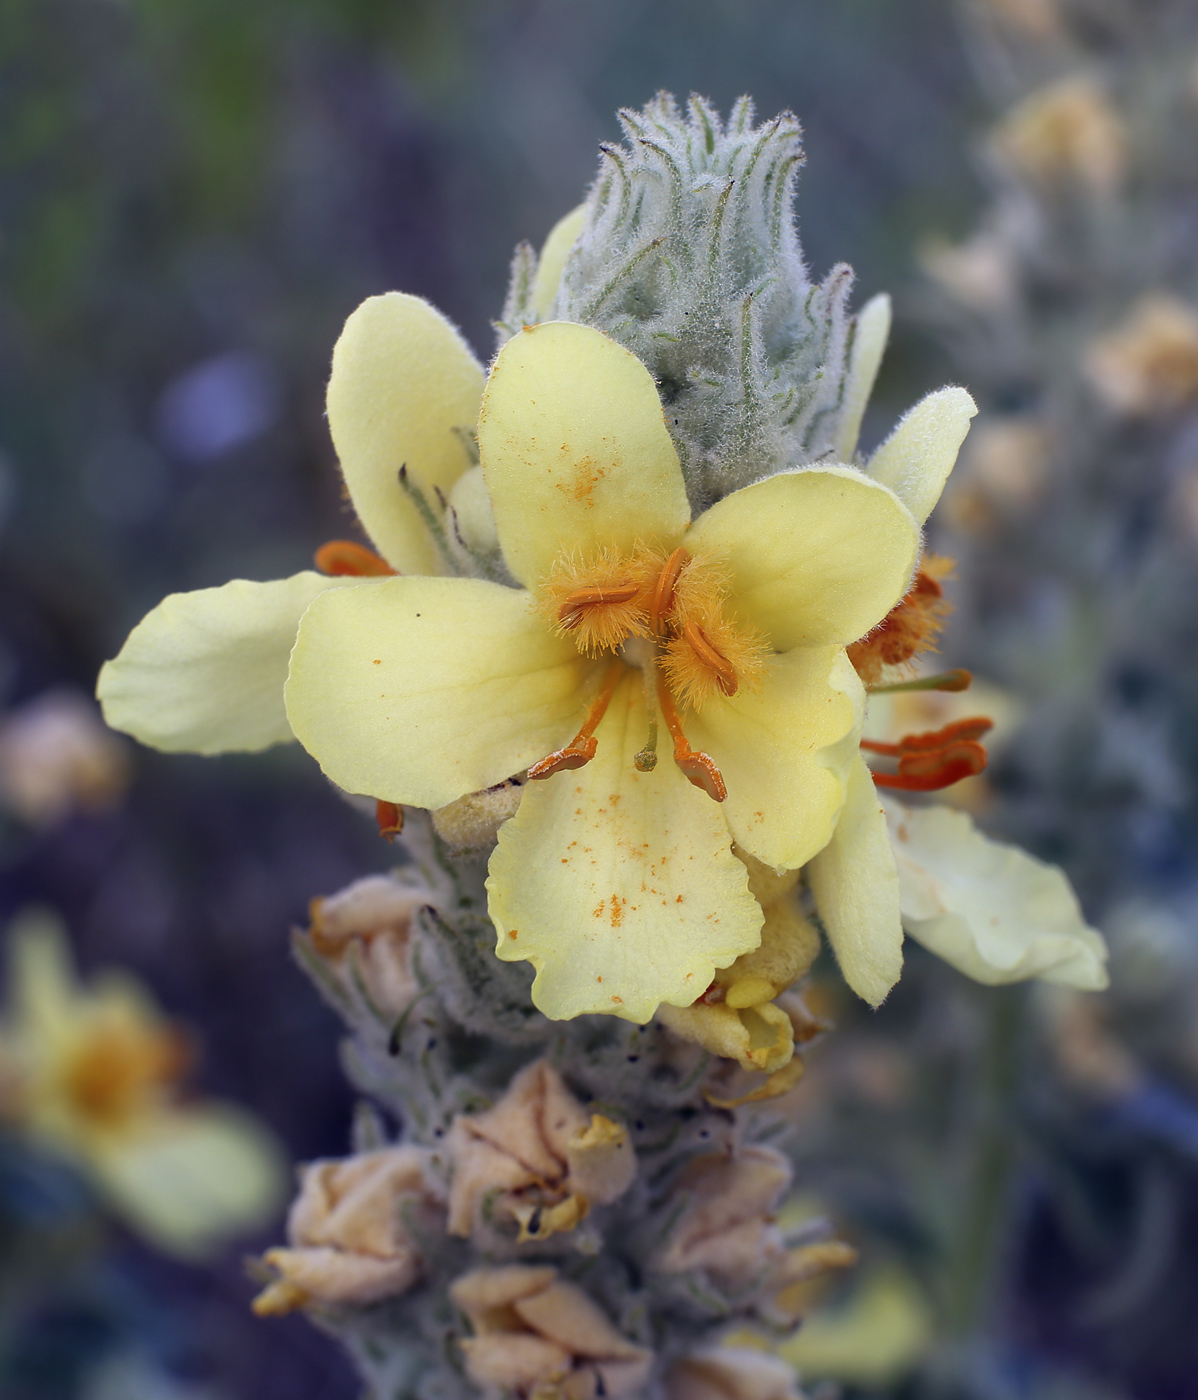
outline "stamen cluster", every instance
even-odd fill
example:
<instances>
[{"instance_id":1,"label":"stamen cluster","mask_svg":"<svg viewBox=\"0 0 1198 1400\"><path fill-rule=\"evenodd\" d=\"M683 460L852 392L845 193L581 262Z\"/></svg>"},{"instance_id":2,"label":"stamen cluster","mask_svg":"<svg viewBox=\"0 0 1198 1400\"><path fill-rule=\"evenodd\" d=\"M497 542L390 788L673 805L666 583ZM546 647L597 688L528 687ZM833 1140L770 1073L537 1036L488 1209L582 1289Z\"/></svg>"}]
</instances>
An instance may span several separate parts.
<instances>
[{"instance_id":1,"label":"stamen cluster","mask_svg":"<svg viewBox=\"0 0 1198 1400\"><path fill-rule=\"evenodd\" d=\"M661 550L639 547L628 555L607 547L588 555L562 555L539 589L541 607L562 635L569 635L583 654L593 656L616 651L634 636L656 644L656 658L672 693L683 706L698 708L716 695L733 696L739 688L759 686L769 648L761 636L729 613L730 574L720 559L693 556L681 547L668 556Z\"/></svg>"}]
</instances>

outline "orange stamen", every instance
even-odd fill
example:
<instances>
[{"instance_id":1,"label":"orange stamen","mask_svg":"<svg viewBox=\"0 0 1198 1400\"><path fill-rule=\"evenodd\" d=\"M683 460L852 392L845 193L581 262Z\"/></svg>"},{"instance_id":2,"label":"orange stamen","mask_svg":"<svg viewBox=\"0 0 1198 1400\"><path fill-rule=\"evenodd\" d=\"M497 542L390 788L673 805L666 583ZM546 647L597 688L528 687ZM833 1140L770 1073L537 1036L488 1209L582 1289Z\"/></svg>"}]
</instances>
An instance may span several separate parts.
<instances>
[{"instance_id":1,"label":"orange stamen","mask_svg":"<svg viewBox=\"0 0 1198 1400\"><path fill-rule=\"evenodd\" d=\"M737 673L724 656L713 646L701 629L694 623L687 621L683 627L683 635L701 662L714 672L718 686L725 696L730 697L736 693L738 686Z\"/></svg>"},{"instance_id":2,"label":"orange stamen","mask_svg":"<svg viewBox=\"0 0 1198 1400\"><path fill-rule=\"evenodd\" d=\"M723 802L727 796L727 789L719 769L707 753L693 750L683 731L680 717L664 675L659 670L657 680L658 700L665 722L674 741L674 761L691 783L705 791L715 802Z\"/></svg>"},{"instance_id":3,"label":"orange stamen","mask_svg":"<svg viewBox=\"0 0 1198 1400\"><path fill-rule=\"evenodd\" d=\"M940 790L968 777L981 773L987 765L987 753L982 745L972 740L956 741L942 750L904 754L900 759L898 774L872 773L874 781L878 787L900 790L927 792Z\"/></svg>"},{"instance_id":4,"label":"orange stamen","mask_svg":"<svg viewBox=\"0 0 1198 1400\"><path fill-rule=\"evenodd\" d=\"M586 720L576 736L568 745L548 755L530 767L527 774L530 779L545 779L560 771L578 769L591 760L597 751L597 741L594 737L594 731L602 720L626 669L623 663L616 661L609 666L598 696L589 708Z\"/></svg>"},{"instance_id":5,"label":"orange stamen","mask_svg":"<svg viewBox=\"0 0 1198 1400\"><path fill-rule=\"evenodd\" d=\"M654 585L649 604L650 623L655 633L661 634L666 618L674 606L676 585L682 570L691 557L687 550L679 546L667 559Z\"/></svg>"},{"instance_id":6,"label":"orange stamen","mask_svg":"<svg viewBox=\"0 0 1198 1400\"><path fill-rule=\"evenodd\" d=\"M588 608L604 604L622 604L634 601L641 587L634 581L625 584L582 588L572 591L560 608L558 616L561 626L567 629L575 629L583 620Z\"/></svg>"},{"instance_id":7,"label":"orange stamen","mask_svg":"<svg viewBox=\"0 0 1198 1400\"><path fill-rule=\"evenodd\" d=\"M396 571L378 555L368 548L354 541L340 539L327 542L316 550L313 561L320 572L333 576L381 577L395 575Z\"/></svg>"},{"instance_id":8,"label":"orange stamen","mask_svg":"<svg viewBox=\"0 0 1198 1400\"><path fill-rule=\"evenodd\" d=\"M379 799L376 803L376 818L378 826L379 835L390 841L402 832L404 824L404 813L402 807L396 804Z\"/></svg>"},{"instance_id":9,"label":"orange stamen","mask_svg":"<svg viewBox=\"0 0 1198 1400\"><path fill-rule=\"evenodd\" d=\"M939 730L904 736L897 745L861 739L860 746L870 752L896 757L904 754L941 750L957 741L978 740L993 727L993 721L984 717L971 717L948 724Z\"/></svg>"}]
</instances>

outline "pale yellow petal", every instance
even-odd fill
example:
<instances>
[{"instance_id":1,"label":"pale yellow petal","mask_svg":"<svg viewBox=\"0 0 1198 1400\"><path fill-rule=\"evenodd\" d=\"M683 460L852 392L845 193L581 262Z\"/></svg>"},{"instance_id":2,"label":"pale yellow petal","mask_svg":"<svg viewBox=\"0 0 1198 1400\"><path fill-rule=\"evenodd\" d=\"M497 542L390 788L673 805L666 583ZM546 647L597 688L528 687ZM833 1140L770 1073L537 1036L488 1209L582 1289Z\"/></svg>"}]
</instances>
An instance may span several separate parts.
<instances>
[{"instance_id":1,"label":"pale yellow petal","mask_svg":"<svg viewBox=\"0 0 1198 1400\"><path fill-rule=\"evenodd\" d=\"M801 648L770 660L760 689L709 700L700 711L686 714L683 724L692 747L709 753L723 775L728 795L721 807L736 843L766 865L779 869L798 869L829 841L844 799L848 773L857 753L855 733L862 700L860 683L838 647Z\"/></svg>"},{"instance_id":2,"label":"pale yellow petal","mask_svg":"<svg viewBox=\"0 0 1198 1400\"><path fill-rule=\"evenodd\" d=\"M949 387L929 394L905 415L890 436L872 456L867 467L870 477L894 491L922 526L938 501L977 409L972 397L963 388Z\"/></svg>"},{"instance_id":3,"label":"pale yellow petal","mask_svg":"<svg viewBox=\"0 0 1198 1400\"><path fill-rule=\"evenodd\" d=\"M487 884L501 959L528 959L538 970L532 993L535 1004L553 1020L606 1011L640 1023L648 1022L660 1002L688 1005L710 985L714 971L759 943L762 911L749 892L745 866L733 856L721 807L689 783L665 755L651 774L637 773L632 757L646 742L648 722L639 675L630 675L618 690L598 733L598 753L585 767L528 784L518 814L501 828Z\"/></svg>"},{"instance_id":4,"label":"pale yellow petal","mask_svg":"<svg viewBox=\"0 0 1198 1400\"><path fill-rule=\"evenodd\" d=\"M855 317L852 351L839 427L833 450L837 460L851 462L856 452L861 423L876 379L891 327L891 302L888 294L882 293L872 298Z\"/></svg>"},{"instance_id":5,"label":"pale yellow petal","mask_svg":"<svg viewBox=\"0 0 1198 1400\"><path fill-rule=\"evenodd\" d=\"M569 741L583 717L587 691L582 687L596 664L581 659L572 644L553 635L522 592L475 579L394 578L358 588L324 594L306 613L291 660L285 700L295 733L332 781L348 791L434 809L506 778Z\"/></svg>"},{"instance_id":6,"label":"pale yellow petal","mask_svg":"<svg viewBox=\"0 0 1198 1400\"><path fill-rule=\"evenodd\" d=\"M485 373L457 329L429 303L415 296L393 292L369 298L351 314L334 349L327 403L330 430L354 508L379 552L401 573L444 573L447 567L412 500L399 485L399 469L406 465L409 484L422 492L431 510L438 511L437 490L446 495L471 462L468 440L475 428Z\"/></svg>"},{"instance_id":7,"label":"pale yellow petal","mask_svg":"<svg viewBox=\"0 0 1198 1400\"><path fill-rule=\"evenodd\" d=\"M1101 935L1087 924L1065 873L1014 846L992 840L976 829L967 814L938 805L915 809L889 798L883 799L898 867L903 920L909 934L972 979L988 984L1001 984L1034 978L1093 991L1107 987L1106 947Z\"/></svg>"},{"instance_id":8,"label":"pale yellow petal","mask_svg":"<svg viewBox=\"0 0 1198 1400\"><path fill-rule=\"evenodd\" d=\"M329 589L364 585L360 579L332 578L310 571L272 582L233 581L220 587L169 595L134 628L117 657L102 668L96 689L107 724L163 751L211 754L233 751L258 751L293 738L282 701L289 657L303 613L315 597Z\"/></svg>"},{"instance_id":9,"label":"pale yellow petal","mask_svg":"<svg viewBox=\"0 0 1198 1400\"><path fill-rule=\"evenodd\" d=\"M554 225L546 239L539 256L533 290L533 304L538 317L543 319L550 312L557 294L565 264L583 229L587 205L583 204L568 213Z\"/></svg>"},{"instance_id":10,"label":"pale yellow petal","mask_svg":"<svg viewBox=\"0 0 1198 1400\"><path fill-rule=\"evenodd\" d=\"M732 607L747 622L763 631L777 652L800 646L845 645L866 634L898 602L908 587L919 549L919 532L908 510L893 493L852 468L832 467L781 473L730 494L698 518L686 537L686 547L693 553L709 552L726 560L732 571Z\"/></svg>"},{"instance_id":11,"label":"pale yellow petal","mask_svg":"<svg viewBox=\"0 0 1198 1400\"><path fill-rule=\"evenodd\" d=\"M881 1003L901 975L903 930L899 910L899 883L883 810L866 763L858 757L850 775L847 800L831 841L808 865L808 877L818 911L846 981L863 999L875 1006Z\"/></svg>"},{"instance_id":12,"label":"pale yellow petal","mask_svg":"<svg viewBox=\"0 0 1198 1400\"><path fill-rule=\"evenodd\" d=\"M631 550L636 542L672 546L690 518L685 486L653 380L637 358L596 329L575 324L552 322L520 330L502 349L489 377L479 420L479 450L505 560L516 579L534 589L563 550L587 551L601 547Z\"/></svg>"},{"instance_id":13,"label":"pale yellow petal","mask_svg":"<svg viewBox=\"0 0 1198 1400\"><path fill-rule=\"evenodd\" d=\"M161 1249L185 1257L204 1257L231 1235L264 1226L281 1207L288 1181L281 1150L271 1135L249 1115L225 1105L204 1105L166 1112L96 1150L91 1163L113 1204L136 1230Z\"/></svg>"},{"instance_id":14,"label":"pale yellow petal","mask_svg":"<svg viewBox=\"0 0 1198 1400\"><path fill-rule=\"evenodd\" d=\"M8 996L12 1028L24 1049L38 1058L52 1054L55 1048L73 1042L78 1032L81 1008L86 997L76 980L70 946L61 920L48 909L27 908L15 917L6 932L8 966Z\"/></svg>"}]
</instances>

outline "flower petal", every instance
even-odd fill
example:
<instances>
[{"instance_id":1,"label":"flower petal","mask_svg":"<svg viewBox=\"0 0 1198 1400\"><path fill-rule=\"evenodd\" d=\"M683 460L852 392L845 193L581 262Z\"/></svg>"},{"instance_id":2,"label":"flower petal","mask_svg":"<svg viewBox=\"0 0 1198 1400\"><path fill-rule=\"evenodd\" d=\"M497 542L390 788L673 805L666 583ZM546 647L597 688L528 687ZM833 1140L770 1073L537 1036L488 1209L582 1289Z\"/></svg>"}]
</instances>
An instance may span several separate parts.
<instances>
[{"instance_id":1,"label":"flower petal","mask_svg":"<svg viewBox=\"0 0 1198 1400\"><path fill-rule=\"evenodd\" d=\"M306 612L292 656L286 691L287 713L298 737L332 781L348 791L417 806L439 808L464 795L499 782L568 742L582 721L585 693L579 690L596 665L581 658L571 642L556 637L532 608L528 594L479 579L395 578L323 596Z\"/></svg>"},{"instance_id":2,"label":"flower petal","mask_svg":"<svg viewBox=\"0 0 1198 1400\"><path fill-rule=\"evenodd\" d=\"M526 958L538 969L531 996L549 1018L564 1019L586 1013L611 1013L639 1023L648 1022L660 1002L688 1006L710 985L714 971L758 944L763 911L749 892L746 867L733 855L720 806L694 787L664 755L652 773L637 773L633 761L649 730L640 676L630 675L620 686L597 732L597 755L581 769L529 784L517 815L500 829L489 877L490 911L498 933L498 955L507 962Z\"/></svg>"},{"instance_id":3,"label":"flower petal","mask_svg":"<svg viewBox=\"0 0 1198 1400\"><path fill-rule=\"evenodd\" d=\"M872 298L855 317L850 367L845 388L840 424L832 450L839 461L850 462L856 452L861 423L876 379L891 327L891 299L885 292Z\"/></svg>"},{"instance_id":4,"label":"flower petal","mask_svg":"<svg viewBox=\"0 0 1198 1400\"><path fill-rule=\"evenodd\" d=\"M330 578L310 571L270 582L232 581L220 587L169 595L134 628L117 657L102 668L96 690L108 725L163 751L214 754L232 751L257 751L293 738L283 706L283 685L301 616L315 597L327 590L364 585L360 578Z\"/></svg>"},{"instance_id":5,"label":"flower petal","mask_svg":"<svg viewBox=\"0 0 1198 1400\"><path fill-rule=\"evenodd\" d=\"M586 551L601 546L630 550L635 543L673 545L691 517L683 480L652 377L636 357L594 328L560 321L525 328L505 344L491 371L479 419L480 454L505 560L515 578L534 588L565 548Z\"/></svg>"},{"instance_id":6,"label":"flower petal","mask_svg":"<svg viewBox=\"0 0 1198 1400\"><path fill-rule=\"evenodd\" d=\"M556 298L565 264L584 227L587 207L585 203L576 207L557 222L548 234L539 256L533 290L533 306L538 316L544 318L550 311Z\"/></svg>"},{"instance_id":7,"label":"flower petal","mask_svg":"<svg viewBox=\"0 0 1198 1400\"><path fill-rule=\"evenodd\" d=\"M166 1112L145 1124L137 1135L114 1137L94 1158L92 1163L108 1195L133 1226L160 1248L183 1257L202 1257L229 1235L265 1225L282 1204L287 1176L280 1149L271 1136L253 1118L228 1106L204 1105Z\"/></svg>"},{"instance_id":8,"label":"flower petal","mask_svg":"<svg viewBox=\"0 0 1198 1400\"><path fill-rule=\"evenodd\" d=\"M335 347L327 397L330 430L354 508L379 552L401 573L444 573L446 565L412 499L399 485L398 472L406 464L409 483L437 510L436 490L446 494L471 463L466 437L475 428L485 373L457 329L429 303L415 296L393 292L369 298L351 314Z\"/></svg>"},{"instance_id":9,"label":"flower petal","mask_svg":"<svg viewBox=\"0 0 1198 1400\"><path fill-rule=\"evenodd\" d=\"M909 509L920 526L926 521L939 498L977 409L972 397L963 388L949 387L931 393L907 412L890 436L871 457L867 469L870 477L893 490Z\"/></svg>"},{"instance_id":10,"label":"flower petal","mask_svg":"<svg viewBox=\"0 0 1198 1400\"><path fill-rule=\"evenodd\" d=\"M1086 924L1072 888L1062 871L1013 846L992 840L977 830L967 814L940 805L912 809L893 799L882 798L897 860L904 923L910 935L969 977L990 985L1035 978L1091 991L1107 987L1106 946L1100 934Z\"/></svg>"},{"instance_id":11,"label":"flower petal","mask_svg":"<svg viewBox=\"0 0 1198 1400\"><path fill-rule=\"evenodd\" d=\"M804 864L829 841L845 797L848 774L857 754L856 732L863 703L862 687L841 649L801 648L770 660L764 682L757 692L741 692L729 699L717 696L683 720L692 747L708 752L722 773L728 792L722 811L735 841L750 854L774 869L795 869Z\"/></svg>"},{"instance_id":12,"label":"flower petal","mask_svg":"<svg viewBox=\"0 0 1198 1400\"><path fill-rule=\"evenodd\" d=\"M809 863L808 874L816 905L843 974L850 987L872 1005L879 1006L901 974L903 930L899 909L899 882L884 813L866 763L858 758L850 774L847 800L831 842Z\"/></svg>"},{"instance_id":13,"label":"flower petal","mask_svg":"<svg viewBox=\"0 0 1198 1400\"><path fill-rule=\"evenodd\" d=\"M727 560L733 573L732 607L749 623L763 629L775 649L783 652L797 646L846 645L867 633L898 602L908 587L919 550L919 531L910 514L894 494L850 467L829 467L778 474L730 494L697 519L686 537L686 547L693 552L708 551Z\"/></svg>"}]
</instances>

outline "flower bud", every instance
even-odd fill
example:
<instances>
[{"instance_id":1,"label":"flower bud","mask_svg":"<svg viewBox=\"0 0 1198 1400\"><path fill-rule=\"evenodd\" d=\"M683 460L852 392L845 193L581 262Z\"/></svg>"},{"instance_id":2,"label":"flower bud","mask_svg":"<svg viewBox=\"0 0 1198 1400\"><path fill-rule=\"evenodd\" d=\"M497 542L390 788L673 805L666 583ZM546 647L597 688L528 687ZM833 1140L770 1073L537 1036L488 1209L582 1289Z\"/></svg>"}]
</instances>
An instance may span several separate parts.
<instances>
[{"instance_id":1,"label":"flower bud","mask_svg":"<svg viewBox=\"0 0 1198 1400\"><path fill-rule=\"evenodd\" d=\"M109 807L124 793L131 776L127 745L103 724L93 704L71 691L50 691L9 713L0 724L0 799L23 820L37 827L51 826L75 810Z\"/></svg>"},{"instance_id":2,"label":"flower bud","mask_svg":"<svg viewBox=\"0 0 1198 1400\"><path fill-rule=\"evenodd\" d=\"M430 899L426 889L405 885L387 875L373 875L354 882L334 895L311 901L311 945L343 984L351 983L351 961L374 1008L390 1021L405 1011L419 991L409 963L411 916Z\"/></svg>"}]
</instances>

